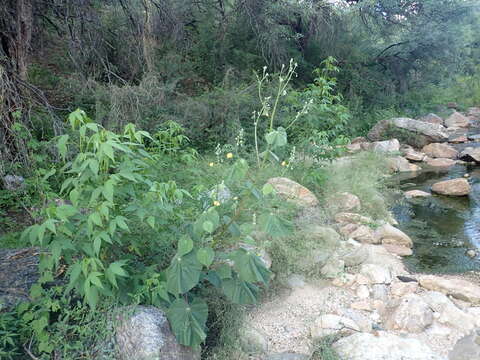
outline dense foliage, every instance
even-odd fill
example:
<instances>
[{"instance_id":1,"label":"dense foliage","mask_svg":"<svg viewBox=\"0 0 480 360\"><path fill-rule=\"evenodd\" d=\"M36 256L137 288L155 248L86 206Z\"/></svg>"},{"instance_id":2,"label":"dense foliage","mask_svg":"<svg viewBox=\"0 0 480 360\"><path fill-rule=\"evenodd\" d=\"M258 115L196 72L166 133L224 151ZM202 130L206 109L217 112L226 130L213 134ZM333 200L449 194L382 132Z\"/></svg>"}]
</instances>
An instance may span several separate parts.
<instances>
[{"instance_id":1,"label":"dense foliage","mask_svg":"<svg viewBox=\"0 0 480 360\"><path fill-rule=\"evenodd\" d=\"M475 0L118 0L5 0L0 3L0 177L12 173L27 178L18 192L0 188L0 247L39 246L42 250L39 282L31 289L31 300L10 311L0 311L0 358L15 359L25 354L42 359L92 358L101 352L97 345L110 335L107 314L124 304L152 304L165 310L179 343L192 346L210 344L209 334L220 334L221 310L233 304L253 304L270 281L270 273L260 253L263 248L278 249L280 262L289 268L291 254L303 254L302 244L292 237L291 206L278 200L267 178L289 175L318 193L357 187L373 216L383 216L387 208L378 202L379 174L366 165L364 177L369 184L362 184L346 169L336 170L318 166L342 154L351 137L362 135L378 120L400 114L413 117L442 107L448 101L457 101L460 107L480 105L480 8ZM364 158L365 164L378 163L378 159Z\"/></svg>"}]
</instances>

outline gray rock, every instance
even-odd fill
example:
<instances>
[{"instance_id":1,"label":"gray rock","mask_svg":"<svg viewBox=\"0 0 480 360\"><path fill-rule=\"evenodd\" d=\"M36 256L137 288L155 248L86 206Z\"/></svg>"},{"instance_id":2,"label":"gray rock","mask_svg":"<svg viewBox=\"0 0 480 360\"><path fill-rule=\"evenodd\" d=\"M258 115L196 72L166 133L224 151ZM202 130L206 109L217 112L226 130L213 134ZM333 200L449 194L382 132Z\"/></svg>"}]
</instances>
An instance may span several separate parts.
<instances>
[{"instance_id":1,"label":"gray rock","mask_svg":"<svg viewBox=\"0 0 480 360\"><path fill-rule=\"evenodd\" d=\"M444 360L446 359L436 354L425 344L416 339L410 338L405 338L389 333L382 332L376 335L367 333L357 333L341 339L333 344L333 348L335 349L342 359L349 360Z\"/></svg>"},{"instance_id":2,"label":"gray rock","mask_svg":"<svg viewBox=\"0 0 480 360\"><path fill-rule=\"evenodd\" d=\"M335 257L331 257L322 268L321 270L321 274L325 277L331 279L335 278L344 272L345 264L345 262Z\"/></svg>"},{"instance_id":3,"label":"gray rock","mask_svg":"<svg viewBox=\"0 0 480 360\"><path fill-rule=\"evenodd\" d=\"M427 303L419 296L415 294L408 294L401 298L398 306L394 310L387 315L386 325L388 329L395 330L406 331L410 333L421 333L425 328L433 323L433 312Z\"/></svg>"},{"instance_id":4,"label":"gray rock","mask_svg":"<svg viewBox=\"0 0 480 360\"><path fill-rule=\"evenodd\" d=\"M29 297L30 287L37 282L39 275L38 267L39 261L39 256L40 252L38 248L24 248L22 249L0 249L0 311L4 309L10 310L18 303L24 301L28 301Z\"/></svg>"},{"instance_id":5,"label":"gray rock","mask_svg":"<svg viewBox=\"0 0 480 360\"><path fill-rule=\"evenodd\" d=\"M117 351L117 360L200 360L200 348L194 349L180 345L171 331L167 318L164 312L159 309L152 306L138 306L125 308L118 312L117 321L115 325L115 336Z\"/></svg>"},{"instance_id":6,"label":"gray rock","mask_svg":"<svg viewBox=\"0 0 480 360\"><path fill-rule=\"evenodd\" d=\"M480 139L480 134L476 134L474 135L468 135L468 139L474 141L479 141Z\"/></svg>"},{"instance_id":7,"label":"gray rock","mask_svg":"<svg viewBox=\"0 0 480 360\"><path fill-rule=\"evenodd\" d=\"M460 153L459 158L462 160L467 161L471 161L480 162L480 147L475 147L477 148L471 147L467 147Z\"/></svg>"},{"instance_id":8,"label":"gray rock","mask_svg":"<svg viewBox=\"0 0 480 360\"><path fill-rule=\"evenodd\" d=\"M303 275L296 274L292 274L287 278L286 282L289 287L293 289L296 288L301 288L305 286L306 285L305 278Z\"/></svg>"},{"instance_id":9,"label":"gray rock","mask_svg":"<svg viewBox=\"0 0 480 360\"><path fill-rule=\"evenodd\" d=\"M243 326L240 330L240 343L242 350L246 353L250 355L255 354L263 354L267 353L268 349L268 340L266 335L262 332L254 327L247 324Z\"/></svg>"},{"instance_id":10,"label":"gray rock","mask_svg":"<svg viewBox=\"0 0 480 360\"><path fill-rule=\"evenodd\" d=\"M11 175L8 175L4 176L3 181L5 189L11 191L15 191L21 189L25 186L25 179L21 176Z\"/></svg>"},{"instance_id":11,"label":"gray rock","mask_svg":"<svg viewBox=\"0 0 480 360\"><path fill-rule=\"evenodd\" d=\"M458 340L454 347L449 354L449 360L469 360L480 359L480 329L473 332L473 333Z\"/></svg>"},{"instance_id":12,"label":"gray rock","mask_svg":"<svg viewBox=\"0 0 480 360\"><path fill-rule=\"evenodd\" d=\"M421 121L433 124L438 124L443 126L444 124L444 120L439 116L433 113L430 113L418 119L420 121Z\"/></svg>"},{"instance_id":13,"label":"gray rock","mask_svg":"<svg viewBox=\"0 0 480 360\"><path fill-rule=\"evenodd\" d=\"M369 256L369 252L367 248L363 246L359 246L361 247L357 247L350 249L352 250L345 250L340 254L340 258L344 261L345 266L349 267L361 265L363 263L367 260Z\"/></svg>"},{"instance_id":14,"label":"gray rock","mask_svg":"<svg viewBox=\"0 0 480 360\"><path fill-rule=\"evenodd\" d=\"M413 146L421 147L433 142L443 142L448 140L448 135L445 128L442 125L429 123L408 118L392 118L394 119L383 120L377 123L368 134L368 138L372 141L382 140L385 136L387 134L394 136L397 131L401 136L407 134L410 136L403 136L401 141Z\"/></svg>"},{"instance_id":15,"label":"gray rock","mask_svg":"<svg viewBox=\"0 0 480 360\"><path fill-rule=\"evenodd\" d=\"M306 360L310 359L310 356L303 354L292 353L284 352L285 353L271 354L266 357L266 360Z\"/></svg>"}]
</instances>

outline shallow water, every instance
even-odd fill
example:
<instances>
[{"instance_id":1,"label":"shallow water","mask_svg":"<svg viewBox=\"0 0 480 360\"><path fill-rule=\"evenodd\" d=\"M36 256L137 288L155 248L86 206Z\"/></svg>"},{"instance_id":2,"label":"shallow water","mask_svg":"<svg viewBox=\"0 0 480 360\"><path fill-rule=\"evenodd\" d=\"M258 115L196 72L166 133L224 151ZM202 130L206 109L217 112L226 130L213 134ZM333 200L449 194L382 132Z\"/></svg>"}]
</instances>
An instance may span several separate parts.
<instances>
[{"instance_id":1,"label":"shallow water","mask_svg":"<svg viewBox=\"0 0 480 360\"><path fill-rule=\"evenodd\" d=\"M436 182L454 178L463 177L466 173L470 174L469 180L472 187L471 195L463 197L449 197L435 194L428 198L420 198L401 201L394 207L393 211L401 229L411 237L414 242L413 255L405 258L405 263L410 270L414 271L432 273L456 273L476 270L480 270L480 257L470 258L466 253L470 248L480 252L480 168L457 165L447 170L423 170L420 175L412 178L412 174L400 174L396 179L401 189L406 191L416 189L430 192L431 185Z\"/></svg>"}]
</instances>

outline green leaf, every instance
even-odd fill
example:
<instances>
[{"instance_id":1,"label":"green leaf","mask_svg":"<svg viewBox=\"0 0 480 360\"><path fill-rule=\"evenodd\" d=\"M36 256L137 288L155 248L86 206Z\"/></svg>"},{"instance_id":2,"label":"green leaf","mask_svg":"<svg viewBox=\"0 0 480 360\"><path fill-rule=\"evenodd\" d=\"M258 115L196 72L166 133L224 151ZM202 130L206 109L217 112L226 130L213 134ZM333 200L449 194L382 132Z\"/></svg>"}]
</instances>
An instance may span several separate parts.
<instances>
[{"instance_id":1,"label":"green leaf","mask_svg":"<svg viewBox=\"0 0 480 360\"><path fill-rule=\"evenodd\" d=\"M276 237L286 236L292 233L292 223L280 217L271 213L269 214L264 214L260 217L259 221L262 227L262 230L266 232L269 236Z\"/></svg>"},{"instance_id":2,"label":"green leaf","mask_svg":"<svg viewBox=\"0 0 480 360\"><path fill-rule=\"evenodd\" d=\"M212 232L213 234L214 229L214 225L210 220L209 222L208 220L203 223L203 229L207 232L211 234Z\"/></svg>"},{"instance_id":3,"label":"green leaf","mask_svg":"<svg viewBox=\"0 0 480 360\"><path fill-rule=\"evenodd\" d=\"M262 192L264 196L268 196L270 194L274 193L275 191L274 187L269 183L266 183L262 188Z\"/></svg>"},{"instance_id":4,"label":"green leaf","mask_svg":"<svg viewBox=\"0 0 480 360\"><path fill-rule=\"evenodd\" d=\"M106 200L112 203L113 203L114 187L113 181L111 180L107 180L109 181L106 181L103 188L102 193Z\"/></svg>"},{"instance_id":5,"label":"green leaf","mask_svg":"<svg viewBox=\"0 0 480 360\"><path fill-rule=\"evenodd\" d=\"M126 223L126 218L122 216L117 216L115 219L116 224L122 229L125 230L129 231L128 225Z\"/></svg>"},{"instance_id":6,"label":"green leaf","mask_svg":"<svg viewBox=\"0 0 480 360\"><path fill-rule=\"evenodd\" d=\"M70 200L74 206L78 206L78 202L80 195L80 193L77 188L75 188L70 192L69 196Z\"/></svg>"},{"instance_id":7,"label":"green leaf","mask_svg":"<svg viewBox=\"0 0 480 360\"><path fill-rule=\"evenodd\" d=\"M253 284L241 280L237 278L233 278L231 279L227 279L222 281L222 289L227 298L233 302L237 304L256 304L258 295L259 288Z\"/></svg>"},{"instance_id":8,"label":"green leaf","mask_svg":"<svg viewBox=\"0 0 480 360\"><path fill-rule=\"evenodd\" d=\"M240 279L247 282L260 282L266 284L268 283L270 276L270 272L265 266L262 260L255 254L250 251L247 251L243 249L239 249L233 254L232 258L234 261L234 268L238 274Z\"/></svg>"},{"instance_id":9,"label":"green leaf","mask_svg":"<svg viewBox=\"0 0 480 360\"><path fill-rule=\"evenodd\" d=\"M114 159L114 154L113 147L108 142L101 145L103 146L101 148L107 157L109 157L112 161L116 161Z\"/></svg>"},{"instance_id":10,"label":"green leaf","mask_svg":"<svg viewBox=\"0 0 480 360\"><path fill-rule=\"evenodd\" d=\"M181 237L178 243L178 252L177 250L178 256L182 256L188 254L193 248L193 242L191 238L187 236L182 236L184 237Z\"/></svg>"},{"instance_id":11,"label":"green leaf","mask_svg":"<svg viewBox=\"0 0 480 360\"><path fill-rule=\"evenodd\" d=\"M63 159L65 159L67 152L67 148L66 144L69 138L69 135L63 135L59 137L57 142L57 146L59 153Z\"/></svg>"},{"instance_id":12,"label":"green leaf","mask_svg":"<svg viewBox=\"0 0 480 360\"><path fill-rule=\"evenodd\" d=\"M230 181L236 182L240 181L245 178L248 172L249 168L248 162L244 159L238 159L233 165L230 170L230 172L227 178L229 182Z\"/></svg>"},{"instance_id":13,"label":"green leaf","mask_svg":"<svg viewBox=\"0 0 480 360\"><path fill-rule=\"evenodd\" d=\"M74 206L70 205L61 205L56 208L56 214L59 218L63 220L67 220L70 217L78 213L78 211Z\"/></svg>"},{"instance_id":14,"label":"green leaf","mask_svg":"<svg viewBox=\"0 0 480 360\"><path fill-rule=\"evenodd\" d=\"M153 229L155 228L155 218L153 216L149 216L146 220L147 224Z\"/></svg>"},{"instance_id":15,"label":"green leaf","mask_svg":"<svg viewBox=\"0 0 480 360\"><path fill-rule=\"evenodd\" d=\"M178 299L174 301L167 311L167 317L178 342L183 345L192 347L201 344L206 338L205 328L208 315L208 308L206 303L202 300L196 297L190 305L183 299Z\"/></svg>"},{"instance_id":16,"label":"green leaf","mask_svg":"<svg viewBox=\"0 0 480 360\"><path fill-rule=\"evenodd\" d=\"M175 295L186 293L198 284L200 278L202 267L194 252L191 252L184 256L175 256L166 271L167 279L167 288L169 292Z\"/></svg>"},{"instance_id":17,"label":"green leaf","mask_svg":"<svg viewBox=\"0 0 480 360\"><path fill-rule=\"evenodd\" d=\"M212 264L215 256L215 253L213 249L209 247L205 247L207 248L200 248L197 252L197 258L200 263L205 266L208 267Z\"/></svg>"},{"instance_id":18,"label":"green leaf","mask_svg":"<svg viewBox=\"0 0 480 360\"><path fill-rule=\"evenodd\" d=\"M223 264L216 268L216 271L218 275L222 280L224 279L228 279L232 278L232 270L230 266L226 264Z\"/></svg>"},{"instance_id":19,"label":"green leaf","mask_svg":"<svg viewBox=\"0 0 480 360\"><path fill-rule=\"evenodd\" d=\"M44 224L48 230L49 230L53 233L56 234L56 230L55 221L52 219L47 219Z\"/></svg>"},{"instance_id":20,"label":"green leaf","mask_svg":"<svg viewBox=\"0 0 480 360\"><path fill-rule=\"evenodd\" d=\"M89 167L94 174L97 175L98 175L99 171L99 164L98 160L94 159L90 159L89 162Z\"/></svg>"},{"instance_id":21,"label":"green leaf","mask_svg":"<svg viewBox=\"0 0 480 360\"><path fill-rule=\"evenodd\" d=\"M268 144L274 148L285 146L287 143L287 134L284 128L280 127L276 129L278 130L274 130L270 132L265 135L265 138Z\"/></svg>"}]
</instances>

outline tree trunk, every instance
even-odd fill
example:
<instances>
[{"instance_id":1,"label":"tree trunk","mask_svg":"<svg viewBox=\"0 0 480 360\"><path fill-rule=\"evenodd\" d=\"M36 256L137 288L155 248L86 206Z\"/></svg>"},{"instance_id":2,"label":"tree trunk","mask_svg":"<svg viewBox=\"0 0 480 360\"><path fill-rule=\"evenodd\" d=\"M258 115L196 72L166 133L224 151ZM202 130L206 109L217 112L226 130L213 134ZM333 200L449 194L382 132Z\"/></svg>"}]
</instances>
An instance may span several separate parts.
<instances>
[{"instance_id":1,"label":"tree trunk","mask_svg":"<svg viewBox=\"0 0 480 360\"><path fill-rule=\"evenodd\" d=\"M17 32L15 48L16 46L16 61L17 73L21 80L25 81L27 80L28 58L32 35L33 19L33 11L32 0L17 0L17 15L16 24Z\"/></svg>"},{"instance_id":2,"label":"tree trunk","mask_svg":"<svg viewBox=\"0 0 480 360\"><path fill-rule=\"evenodd\" d=\"M144 25L143 32L143 49L147 70L150 73L154 72L155 60L155 50L157 46L156 40L154 32L154 15L155 7L152 0L143 0L145 15Z\"/></svg>"}]
</instances>

